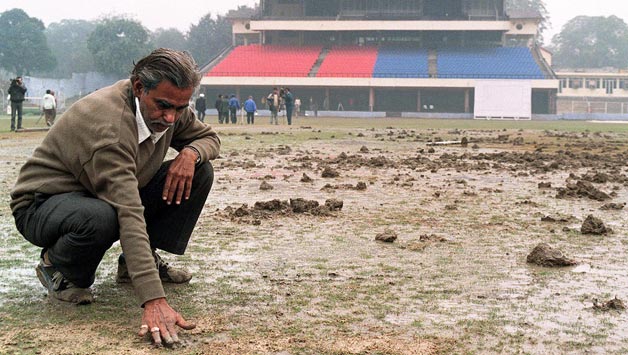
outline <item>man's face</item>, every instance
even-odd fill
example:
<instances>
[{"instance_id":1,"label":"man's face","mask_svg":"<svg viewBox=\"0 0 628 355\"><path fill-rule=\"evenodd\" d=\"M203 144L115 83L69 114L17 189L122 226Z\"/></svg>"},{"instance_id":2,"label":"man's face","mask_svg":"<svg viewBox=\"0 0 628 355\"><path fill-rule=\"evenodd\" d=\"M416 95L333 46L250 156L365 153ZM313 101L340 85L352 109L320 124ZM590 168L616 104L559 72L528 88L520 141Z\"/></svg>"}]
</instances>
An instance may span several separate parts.
<instances>
[{"instance_id":1,"label":"man's face","mask_svg":"<svg viewBox=\"0 0 628 355\"><path fill-rule=\"evenodd\" d=\"M193 88L178 88L167 80L162 81L157 86L146 93L143 86L138 79L133 84L133 91L135 96L139 99L140 105L139 109L147 125L152 132L156 133L164 131L173 125L188 106L193 92Z\"/></svg>"}]
</instances>

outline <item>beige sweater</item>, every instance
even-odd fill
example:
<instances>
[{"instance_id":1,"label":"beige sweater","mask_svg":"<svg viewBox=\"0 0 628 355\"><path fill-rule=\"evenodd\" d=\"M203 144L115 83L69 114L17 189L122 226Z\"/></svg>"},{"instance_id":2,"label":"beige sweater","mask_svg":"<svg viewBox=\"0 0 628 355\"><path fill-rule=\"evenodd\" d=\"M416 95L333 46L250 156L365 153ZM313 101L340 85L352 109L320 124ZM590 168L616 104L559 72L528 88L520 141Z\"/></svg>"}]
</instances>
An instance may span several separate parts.
<instances>
[{"instance_id":1,"label":"beige sweater","mask_svg":"<svg viewBox=\"0 0 628 355\"><path fill-rule=\"evenodd\" d=\"M124 80L97 91L75 103L55 124L39 146L21 169L17 182L11 194L11 209L15 211L31 204L35 192L52 195L75 191L87 191L116 208L118 216L120 240L135 290L141 303L165 296L164 291L151 252L138 188L144 187L152 178L161 165L170 146L179 151L186 145L192 146L200 152L202 161L214 160L219 154L220 140L212 129L196 119L192 110L186 109L174 126L155 144L150 138L138 145L138 130L135 115L135 106L130 81Z\"/></svg>"}]
</instances>

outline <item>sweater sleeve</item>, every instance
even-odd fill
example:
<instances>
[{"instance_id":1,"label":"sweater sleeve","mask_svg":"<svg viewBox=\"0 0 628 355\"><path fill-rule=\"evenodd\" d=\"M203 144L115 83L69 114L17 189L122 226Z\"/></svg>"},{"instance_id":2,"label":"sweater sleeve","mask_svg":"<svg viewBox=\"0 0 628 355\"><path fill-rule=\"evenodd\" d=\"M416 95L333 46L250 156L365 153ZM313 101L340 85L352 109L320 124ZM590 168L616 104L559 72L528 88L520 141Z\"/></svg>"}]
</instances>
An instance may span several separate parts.
<instances>
[{"instance_id":1,"label":"sweater sleeve","mask_svg":"<svg viewBox=\"0 0 628 355\"><path fill-rule=\"evenodd\" d=\"M195 119L193 113L190 111L182 115L175 127L175 131L171 142L171 146L178 151L189 145L197 149L201 156L201 161L204 162L217 158L219 154L221 142L215 131L209 126Z\"/></svg>"},{"instance_id":2,"label":"sweater sleeve","mask_svg":"<svg viewBox=\"0 0 628 355\"><path fill-rule=\"evenodd\" d=\"M126 258L128 270L135 290L141 303L165 296L164 292L152 254L143 213L144 209L139 193L134 156L130 150L119 143L115 143L102 147L94 152L93 156L84 164L83 169L97 197L113 206L117 212L121 245Z\"/></svg>"}]
</instances>

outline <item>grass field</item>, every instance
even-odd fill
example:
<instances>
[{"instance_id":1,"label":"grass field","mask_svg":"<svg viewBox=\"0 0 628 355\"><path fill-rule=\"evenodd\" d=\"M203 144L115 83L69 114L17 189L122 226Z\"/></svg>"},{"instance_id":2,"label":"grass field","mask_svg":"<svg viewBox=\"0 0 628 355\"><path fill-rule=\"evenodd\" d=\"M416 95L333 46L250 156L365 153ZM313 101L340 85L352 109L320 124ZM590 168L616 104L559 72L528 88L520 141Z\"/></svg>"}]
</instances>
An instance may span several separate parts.
<instances>
[{"instance_id":1,"label":"grass field","mask_svg":"<svg viewBox=\"0 0 628 355\"><path fill-rule=\"evenodd\" d=\"M258 118L256 126L214 125L215 117L207 117L223 139L222 157L214 162L216 181L184 257L165 256L168 262L189 268L196 275L188 286L166 287L170 303L199 327L180 333L183 343L177 354L330 354L628 354L628 316L620 310L602 311L593 308L593 302L628 296L628 228L623 210L599 210L605 202L628 202L628 125L557 121L479 121L403 119L356 119L298 118L292 127L267 125L267 118ZM10 191L19 169L47 132L10 133L8 120L0 115L0 181L3 190L0 219L0 354L150 354L173 353L171 349L153 349L148 339L137 339L141 313L131 288L114 282L118 245L108 252L100 267L93 288L97 302L85 307L67 306L48 300L34 273L39 251L16 232L8 205ZM246 204L251 211L255 202L303 198L321 203L331 198L344 201L342 210L326 214L272 213L239 217L232 211ZM548 243L580 262L579 267L547 268L526 264L526 256L540 242ZM599 172L593 185L612 196L603 202L583 197L556 198L559 189L574 181L586 181ZM580 226L589 213L600 218L615 232L596 237L580 233ZM467 137L470 145L428 146L427 142L457 140ZM375 242L376 235L389 230L399 236L394 243ZM325 167L338 171L338 177L322 177ZM32 128L38 116L29 116L23 125ZM541 221L544 216L565 217L554 222ZM273 189L259 190L263 180ZM550 188L539 188L539 182L550 183ZM302 182L303 173L314 181Z\"/></svg>"}]
</instances>

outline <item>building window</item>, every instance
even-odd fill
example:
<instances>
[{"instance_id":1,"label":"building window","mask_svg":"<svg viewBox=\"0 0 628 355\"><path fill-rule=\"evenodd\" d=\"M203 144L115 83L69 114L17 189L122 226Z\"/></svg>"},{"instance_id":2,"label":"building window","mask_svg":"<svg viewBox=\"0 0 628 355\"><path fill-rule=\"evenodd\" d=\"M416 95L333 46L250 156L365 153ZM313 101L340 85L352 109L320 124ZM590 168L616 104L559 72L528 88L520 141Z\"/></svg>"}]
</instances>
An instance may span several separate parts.
<instances>
[{"instance_id":1,"label":"building window","mask_svg":"<svg viewBox=\"0 0 628 355\"><path fill-rule=\"evenodd\" d=\"M617 87L617 80L613 78L614 79L604 79L602 83L604 88L606 92L606 94L613 94L614 89L618 88Z\"/></svg>"},{"instance_id":2,"label":"building window","mask_svg":"<svg viewBox=\"0 0 628 355\"><path fill-rule=\"evenodd\" d=\"M574 89L579 89L583 87L583 79L579 78L571 78L569 81L569 88Z\"/></svg>"},{"instance_id":3,"label":"building window","mask_svg":"<svg viewBox=\"0 0 628 355\"><path fill-rule=\"evenodd\" d=\"M586 87L589 89L598 89L599 87L599 79L593 78L587 78L586 81Z\"/></svg>"}]
</instances>

